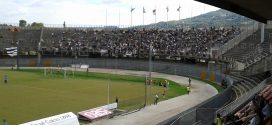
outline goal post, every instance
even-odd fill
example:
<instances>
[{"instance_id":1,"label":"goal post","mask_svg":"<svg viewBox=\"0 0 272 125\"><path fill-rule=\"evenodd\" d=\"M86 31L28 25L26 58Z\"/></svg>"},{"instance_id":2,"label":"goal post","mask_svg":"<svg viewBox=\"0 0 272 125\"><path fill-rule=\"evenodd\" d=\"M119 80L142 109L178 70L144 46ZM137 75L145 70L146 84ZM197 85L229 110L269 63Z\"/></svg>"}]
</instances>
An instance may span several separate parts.
<instances>
[{"instance_id":1,"label":"goal post","mask_svg":"<svg viewBox=\"0 0 272 125\"><path fill-rule=\"evenodd\" d=\"M65 67L64 70L63 68L64 72L63 75L64 73L64 78L67 78L66 72L67 74Z\"/></svg>"},{"instance_id":2,"label":"goal post","mask_svg":"<svg viewBox=\"0 0 272 125\"><path fill-rule=\"evenodd\" d=\"M53 75L53 71L52 67L45 67L44 70L44 77L48 77L48 76L52 77Z\"/></svg>"},{"instance_id":3,"label":"goal post","mask_svg":"<svg viewBox=\"0 0 272 125\"><path fill-rule=\"evenodd\" d=\"M63 77L66 78L74 78L74 70L69 68L64 68L62 69L63 73Z\"/></svg>"},{"instance_id":4,"label":"goal post","mask_svg":"<svg viewBox=\"0 0 272 125\"><path fill-rule=\"evenodd\" d=\"M74 74L75 74L73 69L65 68L49 67L45 67L43 70L44 77L52 77L50 78L56 77L61 78L59 77L68 78L74 78Z\"/></svg>"}]
</instances>

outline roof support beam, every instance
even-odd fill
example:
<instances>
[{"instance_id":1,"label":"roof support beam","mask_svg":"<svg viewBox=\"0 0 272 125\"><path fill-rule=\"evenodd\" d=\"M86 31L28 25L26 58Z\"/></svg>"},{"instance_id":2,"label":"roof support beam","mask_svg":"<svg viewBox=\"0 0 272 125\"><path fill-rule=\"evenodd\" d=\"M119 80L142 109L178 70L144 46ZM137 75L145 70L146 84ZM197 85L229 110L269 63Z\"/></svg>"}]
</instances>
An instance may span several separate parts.
<instances>
[{"instance_id":1,"label":"roof support beam","mask_svg":"<svg viewBox=\"0 0 272 125\"><path fill-rule=\"evenodd\" d=\"M247 9L239 5L240 4L233 3L228 0L194 0L197 1L207 4L214 6L230 11L247 17L258 21L263 23L267 23L267 19L254 12L249 9Z\"/></svg>"}]
</instances>

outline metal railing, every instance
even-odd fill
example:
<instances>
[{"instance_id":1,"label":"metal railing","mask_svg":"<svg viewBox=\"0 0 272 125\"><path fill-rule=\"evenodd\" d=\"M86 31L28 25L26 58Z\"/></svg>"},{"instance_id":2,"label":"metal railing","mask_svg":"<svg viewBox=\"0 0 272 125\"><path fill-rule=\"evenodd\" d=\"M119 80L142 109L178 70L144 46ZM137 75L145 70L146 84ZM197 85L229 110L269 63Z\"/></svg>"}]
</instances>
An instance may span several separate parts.
<instances>
[{"instance_id":1,"label":"metal railing","mask_svg":"<svg viewBox=\"0 0 272 125\"><path fill-rule=\"evenodd\" d=\"M255 87L249 91L244 94L234 101L216 111L216 115L218 113L222 115L220 116L225 116L233 112L234 111L243 104L247 101L257 93L261 91L265 86L267 82L267 81L272 80L271 77L263 81Z\"/></svg>"},{"instance_id":2,"label":"metal railing","mask_svg":"<svg viewBox=\"0 0 272 125\"><path fill-rule=\"evenodd\" d=\"M199 121L193 124L194 125L201 125L201 121Z\"/></svg>"},{"instance_id":3,"label":"metal railing","mask_svg":"<svg viewBox=\"0 0 272 125\"><path fill-rule=\"evenodd\" d=\"M155 28L159 26L156 24L136 25L118 24L114 25L99 24L95 25L89 24L67 24L66 22L65 27L68 28L133 28L150 27ZM190 28L192 25L187 23L185 24L180 24L170 25L166 23L162 23L158 25L161 27L161 26L167 29L170 28L184 28L182 29ZM211 25L194 25L192 26L195 27L211 27L209 26L216 27L231 27L236 25L231 24L227 25L226 23L225 25L219 24L213 24ZM44 27L57 28L64 28L64 24L60 23L61 24L44 24ZM19 23L15 22L0 22L1 25L2 23L2 26L19 26ZM250 25L249 23L248 25Z\"/></svg>"},{"instance_id":4,"label":"metal railing","mask_svg":"<svg viewBox=\"0 0 272 125\"><path fill-rule=\"evenodd\" d=\"M226 102L227 102L231 101L227 99L227 95L232 95L230 94L231 90L231 87L229 87L222 92L211 98L179 114L165 121L160 123L159 125L189 125L194 124L198 125L201 124L205 125L209 125L213 122L214 122L215 115L218 108L226 104ZM231 83L230 83L228 84L233 84ZM223 104L220 104L221 103Z\"/></svg>"},{"instance_id":5,"label":"metal railing","mask_svg":"<svg viewBox=\"0 0 272 125\"><path fill-rule=\"evenodd\" d=\"M246 29L248 30L243 30L243 32L239 34L240 35L236 37L229 41L225 44L218 49L220 50L218 55L221 56L229 50L236 46L237 45L242 41L252 34L258 30L258 23L255 23L255 24L248 28Z\"/></svg>"},{"instance_id":6,"label":"metal railing","mask_svg":"<svg viewBox=\"0 0 272 125\"><path fill-rule=\"evenodd\" d=\"M184 112L182 112L180 116L169 124L170 125L180 125L180 123L187 124L191 124L191 121L196 121L196 109L194 108L192 108ZM187 120L190 119L192 120Z\"/></svg>"},{"instance_id":7,"label":"metal railing","mask_svg":"<svg viewBox=\"0 0 272 125\"><path fill-rule=\"evenodd\" d=\"M271 69L272 69L272 55L270 55L257 62L253 64L248 67L246 67L244 71L244 75L250 75L263 72L268 70Z\"/></svg>"},{"instance_id":8,"label":"metal railing","mask_svg":"<svg viewBox=\"0 0 272 125\"><path fill-rule=\"evenodd\" d=\"M171 124L175 125L184 124L192 124L199 120L197 119L202 119L202 124L209 122L213 119L215 111L220 107L226 104L231 98L231 88L227 88L222 92L207 100L198 105L179 114L160 124ZM71 64L87 64L93 68L99 68L120 69L131 70L148 71L148 61L144 60L122 59L114 59L92 58L80 58L76 59L68 58L42 58L42 66L57 66L59 65L63 67L68 66ZM233 80L229 77L218 72L213 72L208 70L207 66L186 64L178 62L152 61L153 72L156 72L170 74L188 76L192 76L196 77L200 79L203 71L207 75L202 79L210 80L211 73L213 74L217 83L221 82L224 77L231 86ZM1 66L11 66L16 59L8 58L6 59L0 59ZM22 58L20 61L22 66L28 66L31 61L36 61L36 58ZM127 102L123 102L126 106L129 101ZM177 121L174 124L173 121Z\"/></svg>"}]
</instances>

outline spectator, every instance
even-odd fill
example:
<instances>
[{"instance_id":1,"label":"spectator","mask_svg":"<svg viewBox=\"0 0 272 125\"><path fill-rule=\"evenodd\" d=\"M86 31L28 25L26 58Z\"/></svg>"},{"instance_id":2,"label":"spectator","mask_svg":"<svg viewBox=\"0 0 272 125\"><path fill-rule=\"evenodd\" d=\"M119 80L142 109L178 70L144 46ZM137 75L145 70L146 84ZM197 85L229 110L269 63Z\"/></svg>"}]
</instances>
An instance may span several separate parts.
<instances>
[{"instance_id":1,"label":"spectator","mask_svg":"<svg viewBox=\"0 0 272 125\"><path fill-rule=\"evenodd\" d=\"M272 85L268 85L259 95L265 99L269 104L272 104Z\"/></svg>"},{"instance_id":2,"label":"spectator","mask_svg":"<svg viewBox=\"0 0 272 125\"><path fill-rule=\"evenodd\" d=\"M216 120L216 125L222 125L222 119L220 114L218 112Z\"/></svg>"},{"instance_id":3,"label":"spectator","mask_svg":"<svg viewBox=\"0 0 272 125\"><path fill-rule=\"evenodd\" d=\"M271 125L272 121L271 120L271 103L272 89L272 85L267 85L264 90L259 93L259 94L254 96L253 100L236 113L234 115L234 120L231 122L234 124L241 125L239 124L256 125ZM230 120L228 121L224 121L224 123L231 123Z\"/></svg>"},{"instance_id":4,"label":"spectator","mask_svg":"<svg viewBox=\"0 0 272 125\"><path fill-rule=\"evenodd\" d=\"M155 96L154 105L157 105L159 98L160 97L156 94Z\"/></svg>"},{"instance_id":5,"label":"spectator","mask_svg":"<svg viewBox=\"0 0 272 125\"><path fill-rule=\"evenodd\" d=\"M190 86L187 86L186 90L187 88L187 93L189 96L189 94L191 90Z\"/></svg>"},{"instance_id":6,"label":"spectator","mask_svg":"<svg viewBox=\"0 0 272 125\"><path fill-rule=\"evenodd\" d=\"M3 125L8 125L6 120L4 118L3 123Z\"/></svg>"},{"instance_id":7,"label":"spectator","mask_svg":"<svg viewBox=\"0 0 272 125\"><path fill-rule=\"evenodd\" d=\"M164 98L165 98L166 92L166 88L164 88L163 91L162 95L163 97Z\"/></svg>"},{"instance_id":8,"label":"spectator","mask_svg":"<svg viewBox=\"0 0 272 125\"><path fill-rule=\"evenodd\" d=\"M194 28L186 30L182 29L159 30L157 29L110 29L101 30L85 29L81 30L71 29L62 30L64 29L54 30L44 29L44 34L43 36L44 44L42 48L46 48L45 51L49 51L54 54L62 53L68 56L85 54L89 52L95 52L100 54L100 56L112 57L131 58L148 58L148 54L142 52L148 52L151 44L153 49L154 56L164 59L169 58L173 58L177 56L194 56L200 58L209 58L209 53L210 49L214 46L221 46L229 40L233 38L241 32L239 28L232 27L228 29L226 28L218 28L212 27L210 28Z\"/></svg>"},{"instance_id":9,"label":"spectator","mask_svg":"<svg viewBox=\"0 0 272 125\"><path fill-rule=\"evenodd\" d=\"M221 85L223 88L227 88L227 82L225 78L223 78L221 84Z\"/></svg>"},{"instance_id":10,"label":"spectator","mask_svg":"<svg viewBox=\"0 0 272 125\"><path fill-rule=\"evenodd\" d=\"M189 81L189 86L191 86L191 79L189 77L188 83Z\"/></svg>"},{"instance_id":11,"label":"spectator","mask_svg":"<svg viewBox=\"0 0 272 125\"><path fill-rule=\"evenodd\" d=\"M118 103L119 102L118 97L116 97L115 102Z\"/></svg>"},{"instance_id":12,"label":"spectator","mask_svg":"<svg viewBox=\"0 0 272 125\"><path fill-rule=\"evenodd\" d=\"M4 78L4 83L7 84L8 82L8 77L5 73Z\"/></svg>"}]
</instances>

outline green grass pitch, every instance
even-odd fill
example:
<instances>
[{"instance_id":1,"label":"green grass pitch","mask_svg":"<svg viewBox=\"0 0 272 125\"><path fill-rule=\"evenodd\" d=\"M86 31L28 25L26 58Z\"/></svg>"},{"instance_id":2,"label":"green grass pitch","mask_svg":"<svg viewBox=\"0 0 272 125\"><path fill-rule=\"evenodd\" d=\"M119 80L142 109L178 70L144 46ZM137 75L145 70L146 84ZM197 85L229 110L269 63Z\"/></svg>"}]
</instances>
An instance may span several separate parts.
<instances>
[{"instance_id":1,"label":"green grass pitch","mask_svg":"<svg viewBox=\"0 0 272 125\"><path fill-rule=\"evenodd\" d=\"M110 103L115 102L115 98L118 97L120 109L129 110L141 107L144 103L145 92L145 88L144 84L145 78L136 76L121 75L98 73L75 72L75 76L73 78L71 75L67 78L63 78L63 73L55 73L52 77L49 73L45 78L43 70L26 69L21 71L11 70L0 70L0 97L1 101L0 106L0 119L6 119L9 125L14 125L62 113L71 111L75 113L107 104L108 102L108 83L110 87L109 93ZM152 103L154 98L154 94L158 94L160 97L160 101L179 96L186 93L186 88L170 80L170 86L166 93L166 97L162 99L162 95L164 88L159 86L154 86L148 87L148 104ZM4 84L3 78L6 73L8 76L8 83ZM160 80L158 77L154 79Z\"/></svg>"}]
</instances>

